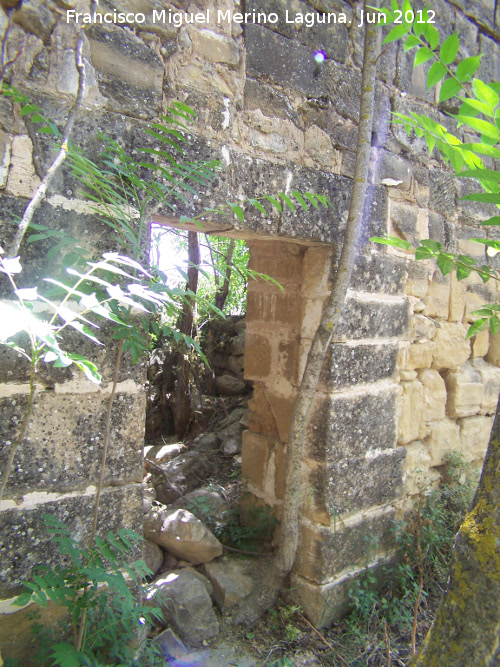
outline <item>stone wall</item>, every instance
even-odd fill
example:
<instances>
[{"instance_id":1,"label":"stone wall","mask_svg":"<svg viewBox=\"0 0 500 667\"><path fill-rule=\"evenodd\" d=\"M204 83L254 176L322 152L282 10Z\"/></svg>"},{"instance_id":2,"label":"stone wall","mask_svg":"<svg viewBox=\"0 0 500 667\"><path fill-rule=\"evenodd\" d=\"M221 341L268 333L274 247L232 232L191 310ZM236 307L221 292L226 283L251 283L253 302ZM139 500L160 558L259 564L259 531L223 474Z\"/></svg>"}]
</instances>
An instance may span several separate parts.
<instances>
[{"instance_id":1,"label":"stone wall","mask_svg":"<svg viewBox=\"0 0 500 667\"><path fill-rule=\"evenodd\" d=\"M205 229L249 240L253 267L280 280L285 292L269 283L249 282L246 377L255 383L251 423L244 440L243 467L255 497L279 510L283 487L283 461L292 408L308 347L329 287L330 262L336 263L347 216L352 176L361 72L362 35L350 5L339 0L293 1L294 11L342 11L352 23L299 27L284 23L285 0L265 4L264 11L279 14L278 24L258 25L216 22L216 9L240 9L233 0L199 1L199 10L211 10L211 22L201 26L151 23L152 11L163 7L161 0L102 0L99 8L145 12L144 24L92 26L87 29L84 54L89 79L72 138L93 158L100 152L96 129L109 134L133 151L145 143L141 128L178 98L199 112L189 151L196 157L220 157L227 168L198 203L212 205L229 198L274 191L308 190L329 195L333 208L247 214L245 221L210 219ZM470 237L496 234L494 228L477 229L476 222L487 215L480 206L457 201L467 186L453 178L439 158L430 158L422 140L408 137L401 126L390 124L390 113L424 109L448 125L453 101L436 110L423 82L426 69L412 71L412 56L393 44L380 56L373 147L373 174L365 214L365 228L342 327L325 364L310 429L304 465L304 505L299 553L292 581L294 594L316 625L329 622L340 610L350 578L364 566L364 535L379 537L374 564L386 557L395 502L437 480L445 451L458 448L471 461L480 463L499 387L500 342L481 333L469 343L463 339L473 308L496 297L494 286L440 277L434 265L411 262L403 253L373 246L367 238L389 232L412 241L430 236L461 252L478 254ZM34 421L12 477L0 517L2 531L3 613L33 563L49 559L48 544L37 517L46 510L64 518L79 536L88 531L88 507L95 492L97 454L102 433L103 405L109 390L113 349L98 358L106 382L97 390L68 370L40 377ZM78 25L66 21L62 2L25 0L15 14L9 56L24 46L12 68L11 80L61 126L75 95L77 78L73 55ZM140 482L144 411L141 369L125 365L119 386L119 409L116 413L102 525L140 524ZM38 135L8 99L0 100L1 142L4 152L1 184L2 244L8 245L15 223L53 156L48 139ZM484 52L479 76L500 80L498 30L493 23L494 2L432 1L444 36L459 29L469 56ZM78 195L78 186L68 171L59 173L34 221L79 234L89 249L101 252L115 247L114 240ZM3 441L12 441L27 390L26 374L16 356L2 350ZM47 243L24 246L25 283L31 285L56 269L46 259ZM319 67L311 57L318 47L326 51L327 61ZM165 224L180 224L167 209L157 219ZM12 614L0 624L7 634L17 622ZM87 0L71 1L78 11L89 11ZM260 0L251 0L244 11L261 10ZM194 210L191 204L178 208L179 215Z\"/></svg>"}]
</instances>

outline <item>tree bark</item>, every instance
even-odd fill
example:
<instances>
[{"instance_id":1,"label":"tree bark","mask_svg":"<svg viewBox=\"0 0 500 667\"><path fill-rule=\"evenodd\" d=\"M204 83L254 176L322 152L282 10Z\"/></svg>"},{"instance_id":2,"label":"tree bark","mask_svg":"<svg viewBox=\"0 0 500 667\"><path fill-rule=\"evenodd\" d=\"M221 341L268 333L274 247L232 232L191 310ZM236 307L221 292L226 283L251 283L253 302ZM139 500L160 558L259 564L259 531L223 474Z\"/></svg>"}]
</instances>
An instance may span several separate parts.
<instances>
[{"instance_id":1,"label":"tree bark","mask_svg":"<svg viewBox=\"0 0 500 667\"><path fill-rule=\"evenodd\" d=\"M499 402L478 488L470 511L462 524L456 539L450 570L450 576L448 588L439 606L436 617L419 654L411 663L412 667L452 666L457 667L497 667L500 663L500 400Z\"/></svg>"},{"instance_id":2,"label":"tree bark","mask_svg":"<svg viewBox=\"0 0 500 667\"><path fill-rule=\"evenodd\" d=\"M325 356L339 322L355 260L362 224L368 176L373 120L375 81L377 54L377 42L376 27L367 23L365 32L363 72L356 160L353 187L348 218L341 255L332 290L318 328L311 345L293 413L287 449L285 480L281 525L281 538L277 554L259 585L239 605L233 619L238 624L251 625L268 609L275 604L280 589L294 562L297 549L299 529L298 520L300 500L300 474L303 449L309 415Z\"/></svg>"},{"instance_id":3,"label":"tree bark","mask_svg":"<svg viewBox=\"0 0 500 667\"><path fill-rule=\"evenodd\" d=\"M177 378L173 414L176 435L181 438L187 434L192 416L192 409L189 388L189 382L190 362L188 357L180 352L177 367ZM187 289L196 295L198 284L198 267L200 263L200 252L197 232L189 232L188 233L188 259L189 263ZM186 299L178 328L180 332L189 336L193 334L194 311L195 301L194 296Z\"/></svg>"}]
</instances>

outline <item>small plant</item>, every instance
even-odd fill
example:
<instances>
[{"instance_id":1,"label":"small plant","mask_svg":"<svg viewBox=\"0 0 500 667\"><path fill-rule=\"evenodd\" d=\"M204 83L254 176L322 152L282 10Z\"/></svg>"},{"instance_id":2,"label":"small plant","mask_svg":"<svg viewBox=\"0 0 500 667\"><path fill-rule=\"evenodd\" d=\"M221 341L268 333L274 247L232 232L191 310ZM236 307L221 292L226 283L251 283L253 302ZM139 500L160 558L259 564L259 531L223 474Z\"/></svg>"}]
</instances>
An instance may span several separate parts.
<instances>
[{"instance_id":1,"label":"small plant","mask_svg":"<svg viewBox=\"0 0 500 667\"><path fill-rule=\"evenodd\" d=\"M59 544L59 553L70 563L52 568L46 565L36 566L33 581L23 584L27 590L18 597L14 604L21 607L32 601L45 608L49 600L59 606L67 609L67 618L56 627L47 628L39 623L40 613L34 613L32 630L38 649L35 659L39 665L49 665L61 667L91 667L121 665L136 667L163 665L163 660L156 647L147 641L147 628L151 626L154 619L162 619L159 608L142 606L137 600L137 592L141 590L140 580L152 573L142 560L135 560L131 565L127 562L136 545L142 538L131 530L121 529L116 536L109 531L106 541L96 536L95 547L84 549L74 539L63 523L51 515L44 515L44 521L54 541Z\"/></svg>"},{"instance_id":2,"label":"small plant","mask_svg":"<svg viewBox=\"0 0 500 667\"><path fill-rule=\"evenodd\" d=\"M270 507L266 505L264 509L257 507L251 507L246 513L246 521L244 525L241 520L241 515L240 508L234 508L225 513L224 518L224 523L216 527L215 532L218 538L233 545L238 549L245 550L251 550L260 542L271 539L278 520L272 515Z\"/></svg>"}]
</instances>

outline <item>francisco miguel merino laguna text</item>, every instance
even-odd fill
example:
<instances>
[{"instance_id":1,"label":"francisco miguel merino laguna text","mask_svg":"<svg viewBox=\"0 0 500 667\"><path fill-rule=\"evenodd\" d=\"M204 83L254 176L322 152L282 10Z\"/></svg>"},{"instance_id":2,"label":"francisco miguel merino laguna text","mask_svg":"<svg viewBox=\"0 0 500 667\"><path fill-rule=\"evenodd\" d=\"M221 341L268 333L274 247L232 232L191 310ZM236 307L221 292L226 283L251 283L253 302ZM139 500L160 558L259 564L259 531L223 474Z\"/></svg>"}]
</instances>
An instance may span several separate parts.
<instances>
[{"instance_id":1,"label":"francisco miguel merino laguna text","mask_svg":"<svg viewBox=\"0 0 500 667\"><path fill-rule=\"evenodd\" d=\"M73 22L87 24L141 24L147 22L145 13L120 12L116 11L108 12L83 13L72 10L66 10L66 23ZM185 24L209 24L211 19L209 8L199 13L174 11L170 10L152 10L152 23L168 23L177 28ZM341 23L346 24L352 23L344 12L319 13L313 12L302 13L285 10L284 23L293 24L301 24L307 27L312 27L317 24ZM280 20L277 13L254 12L238 13L228 10L217 10L216 19L217 23L232 23L244 24L248 23L267 24L276 24ZM380 13L378 22L385 22L386 18L384 14Z\"/></svg>"}]
</instances>

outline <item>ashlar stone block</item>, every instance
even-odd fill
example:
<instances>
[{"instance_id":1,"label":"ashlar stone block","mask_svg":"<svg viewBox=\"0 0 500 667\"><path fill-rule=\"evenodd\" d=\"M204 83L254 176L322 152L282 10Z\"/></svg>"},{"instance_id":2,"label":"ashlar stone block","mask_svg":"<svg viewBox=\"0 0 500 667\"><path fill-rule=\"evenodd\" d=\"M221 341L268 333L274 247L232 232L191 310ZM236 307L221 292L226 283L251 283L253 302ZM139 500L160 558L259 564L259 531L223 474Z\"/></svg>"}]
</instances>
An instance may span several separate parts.
<instances>
[{"instance_id":1,"label":"ashlar stone block","mask_svg":"<svg viewBox=\"0 0 500 667\"><path fill-rule=\"evenodd\" d=\"M424 406L423 419L426 422L439 420L445 418L447 395L445 382L439 373L433 369L423 369L418 372L418 379L423 387L423 408Z\"/></svg>"},{"instance_id":2,"label":"ashlar stone block","mask_svg":"<svg viewBox=\"0 0 500 667\"><path fill-rule=\"evenodd\" d=\"M460 451L461 447L460 432L459 426L453 421L449 419L445 419L429 423L430 435L426 438L425 443L427 445L431 459L431 467L443 465L445 456L453 451Z\"/></svg>"},{"instance_id":3,"label":"ashlar stone block","mask_svg":"<svg viewBox=\"0 0 500 667\"><path fill-rule=\"evenodd\" d=\"M424 387L418 380L411 382L401 382L402 393L400 400L400 413L398 433L398 444L405 444L426 436L424 420Z\"/></svg>"},{"instance_id":4,"label":"ashlar stone block","mask_svg":"<svg viewBox=\"0 0 500 667\"><path fill-rule=\"evenodd\" d=\"M447 404L446 409L448 416L456 418L470 416L480 412L483 400L484 388L482 382L481 374L476 370L472 364L467 363L457 369L448 371L444 376L447 390Z\"/></svg>"},{"instance_id":5,"label":"ashlar stone block","mask_svg":"<svg viewBox=\"0 0 500 667\"><path fill-rule=\"evenodd\" d=\"M456 368L464 364L470 356L470 343L466 338L467 329L463 324L452 322L440 322L434 340L436 346L434 351L433 368L438 369L443 369Z\"/></svg>"},{"instance_id":6,"label":"ashlar stone block","mask_svg":"<svg viewBox=\"0 0 500 667\"><path fill-rule=\"evenodd\" d=\"M477 416L460 419L458 423L460 427L461 451L464 456L465 461L471 462L474 461L482 461L487 450L494 419L493 417Z\"/></svg>"},{"instance_id":7,"label":"ashlar stone block","mask_svg":"<svg viewBox=\"0 0 500 667\"><path fill-rule=\"evenodd\" d=\"M412 495L428 489L440 480L441 476L439 472L430 467L432 463L432 459L427 446L424 442L418 441L414 441L405 447L406 451L406 492Z\"/></svg>"},{"instance_id":8,"label":"ashlar stone block","mask_svg":"<svg viewBox=\"0 0 500 667\"><path fill-rule=\"evenodd\" d=\"M429 368L432 366L433 356L435 345L432 341L423 341L412 345L406 350L405 370L413 370L425 368Z\"/></svg>"},{"instance_id":9,"label":"ashlar stone block","mask_svg":"<svg viewBox=\"0 0 500 667\"><path fill-rule=\"evenodd\" d=\"M473 359L472 366L479 372L484 389L483 394L483 399L481 405L481 413L486 414L494 414L496 410L498 399L500 392L500 368L488 363L482 359Z\"/></svg>"}]
</instances>

